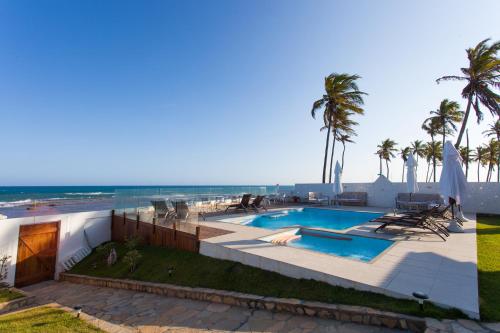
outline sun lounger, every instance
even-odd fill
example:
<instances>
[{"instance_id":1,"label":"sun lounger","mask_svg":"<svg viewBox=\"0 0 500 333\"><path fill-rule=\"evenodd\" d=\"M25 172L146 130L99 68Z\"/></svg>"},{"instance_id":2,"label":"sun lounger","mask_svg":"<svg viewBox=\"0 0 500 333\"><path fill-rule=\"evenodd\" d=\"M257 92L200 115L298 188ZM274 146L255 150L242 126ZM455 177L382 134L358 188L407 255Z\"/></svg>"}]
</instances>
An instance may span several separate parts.
<instances>
[{"instance_id":1,"label":"sun lounger","mask_svg":"<svg viewBox=\"0 0 500 333\"><path fill-rule=\"evenodd\" d=\"M398 193L395 199L396 208L400 209L423 210L428 209L432 205L441 204L443 201L440 195L436 193Z\"/></svg>"},{"instance_id":2,"label":"sun lounger","mask_svg":"<svg viewBox=\"0 0 500 333\"><path fill-rule=\"evenodd\" d=\"M317 192L309 192L308 194L307 201L310 203L322 204L325 203L328 205L330 202L330 198L327 196Z\"/></svg>"},{"instance_id":3,"label":"sun lounger","mask_svg":"<svg viewBox=\"0 0 500 333\"><path fill-rule=\"evenodd\" d=\"M155 216L168 219L168 218L172 218L175 217L175 210L171 207L169 207L168 202L165 200L152 200L151 203L153 205L155 213Z\"/></svg>"},{"instance_id":4,"label":"sun lounger","mask_svg":"<svg viewBox=\"0 0 500 333\"><path fill-rule=\"evenodd\" d=\"M254 209L254 210L258 212L260 208L261 209L266 210L267 212L267 208L262 205L262 202L265 197L260 195L256 197L250 205L250 207Z\"/></svg>"},{"instance_id":5,"label":"sun lounger","mask_svg":"<svg viewBox=\"0 0 500 333\"><path fill-rule=\"evenodd\" d=\"M186 202L187 201L177 201L175 204L176 213L176 217L177 219L186 220L189 216L189 208Z\"/></svg>"},{"instance_id":6,"label":"sun lounger","mask_svg":"<svg viewBox=\"0 0 500 333\"><path fill-rule=\"evenodd\" d=\"M335 197L334 201L338 204L340 205L355 206L366 206L367 204L367 193L365 192L343 192Z\"/></svg>"},{"instance_id":7,"label":"sun lounger","mask_svg":"<svg viewBox=\"0 0 500 333\"><path fill-rule=\"evenodd\" d=\"M431 216L432 212L430 211L424 214L411 216L407 215L393 216L389 216L387 215L370 221L372 222L383 223L373 231L375 232L385 229L387 227L392 225L397 226L414 228L418 228L430 231L438 236L445 241L447 240L444 238L449 236L449 234L445 227L442 225Z\"/></svg>"},{"instance_id":8,"label":"sun lounger","mask_svg":"<svg viewBox=\"0 0 500 333\"><path fill-rule=\"evenodd\" d=\"M244 194L241 199L240 203L230 205L226 208L225 212L226 212L230 209L239 210L243 210L247 213L247 209L250 208L250 204L251 194Z\"/></svg>"}]
</instances>

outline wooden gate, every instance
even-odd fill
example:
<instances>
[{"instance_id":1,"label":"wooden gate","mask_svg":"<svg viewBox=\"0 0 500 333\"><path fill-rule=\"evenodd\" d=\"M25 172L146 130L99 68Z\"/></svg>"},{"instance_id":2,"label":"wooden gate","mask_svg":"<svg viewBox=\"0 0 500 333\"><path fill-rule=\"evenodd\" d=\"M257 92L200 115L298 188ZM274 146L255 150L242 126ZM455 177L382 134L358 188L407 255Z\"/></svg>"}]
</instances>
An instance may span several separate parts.
<instances>
[{"instance_id":1,"label":"wooden gate","mask_svg":"<svg viewBox=\"0 0 500 333\"><path fill-rule=\"evenodd\" d=\"M31 225L21 225L19 233L18 248L16 267L15 286L20 287L55 278L54 277L59 235L59 226L60 222L51 222Z\"/></svg>"}]
</instances>

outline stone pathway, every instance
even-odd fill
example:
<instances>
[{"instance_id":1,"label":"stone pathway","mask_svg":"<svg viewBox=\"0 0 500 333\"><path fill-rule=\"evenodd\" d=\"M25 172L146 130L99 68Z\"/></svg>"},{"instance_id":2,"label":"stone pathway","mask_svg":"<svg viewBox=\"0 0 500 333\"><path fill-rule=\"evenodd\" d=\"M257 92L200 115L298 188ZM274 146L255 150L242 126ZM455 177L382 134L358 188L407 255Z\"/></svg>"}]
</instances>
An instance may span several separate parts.
<instances>
[{"instance_id":1,"label":"stone pathway","mask_svg":"<svg viewBox=\"0 0 500 333\"><path fill-rule=\"evenodd\" d=\"M402 332L384 328L302 316L297 316L281 313L274 313L262 310L249 310L244 308L220 304L173 298L144 293L61 282L50 281L23 288L35 295L37 304L57 303L63 306L71 308L78 305L83 307L83 312L101 320L92 322L103 329L112 332L137 332L152 333L175 332L201 332L212 331L225 332L229 331L246 332L307 332L352 333L384 332L391 333Z\"/></svg>"}]
</instances>

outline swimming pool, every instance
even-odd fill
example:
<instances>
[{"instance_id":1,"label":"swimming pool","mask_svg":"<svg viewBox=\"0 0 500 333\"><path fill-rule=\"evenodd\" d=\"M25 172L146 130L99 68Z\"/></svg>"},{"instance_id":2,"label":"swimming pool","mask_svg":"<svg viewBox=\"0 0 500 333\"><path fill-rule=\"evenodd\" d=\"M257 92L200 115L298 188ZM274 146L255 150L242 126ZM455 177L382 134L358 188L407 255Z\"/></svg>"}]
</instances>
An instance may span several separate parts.
<instances>
[{"instance_id":1,"label":"swimming pool","mask_svg":"<svg viewBox=\"0 0 500 333\"><path fill-rule=\"evenodd\" d=\"M298 209L284 210L256 216L249 221L244 222L246 225L274 230L286 227L295 226L341 230L346 229L364 223L381 216L383 213L359 212L354 211L334 210L315 208L302 208Z\"/></svg>"},{"instance_id":2,"label":"swimming pool","mask_svg":"<svg viewBox=\"0 0 500 333\"><path fill-rule=\"evenodd\" d=\"M293 231L275 235L262 240L292 247L305 249L348 258L365 262L369 262L394 244L394 241L369 237L358 236L315 230L300 228Z\"/></svg>"}]
</instances>

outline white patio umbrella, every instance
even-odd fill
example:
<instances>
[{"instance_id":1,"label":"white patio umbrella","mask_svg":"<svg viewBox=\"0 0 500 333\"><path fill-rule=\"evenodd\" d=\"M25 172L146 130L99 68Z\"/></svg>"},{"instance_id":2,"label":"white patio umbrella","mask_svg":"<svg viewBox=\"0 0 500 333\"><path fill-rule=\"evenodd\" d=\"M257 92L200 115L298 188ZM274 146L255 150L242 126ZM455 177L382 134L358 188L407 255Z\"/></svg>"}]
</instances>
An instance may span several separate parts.
<instances>
[{"instance_id":1,"label":"white patio umbrella","mask_svg":"<svg viewBox=\"0 0 500 333\"><path fill-rule=\"evenodd\" d=\"M416 172L417 163L414 158L412 153L410 154L408 158L406 163L407 167L407 189L411 196L411 193L417 193L419 190L417 181Z\"/></svg>"},{"instance_id":2,"label":"white patio umbrella","mask_svg":"<svg viewBox=\"0 0 500 333\"><path fill-rule=\"evenodd\" d=\"M465 196L467 189L467 181L461 165L462 159L459 153L450 141L447 141L444 146L443 155L443 165L440 180L440 191L442 196L449 201L452 211L453 217L449 227L450 231L459 232L464 232L457 222L454 215L454 205L461 205Z\"/></svg>"},{"instance_id":3,"label":"white patio umbrella","mask_svg":"<svg viewBox=\"0 0 500 333\"><path fill-rule=\"evenodd\" d=\"M343 193L343 187L341 179L342 177L342 171L343 171L338 161L337 161L335 166L334 173L334 190L336 195Z\"/></svg>"}]
</instances>

